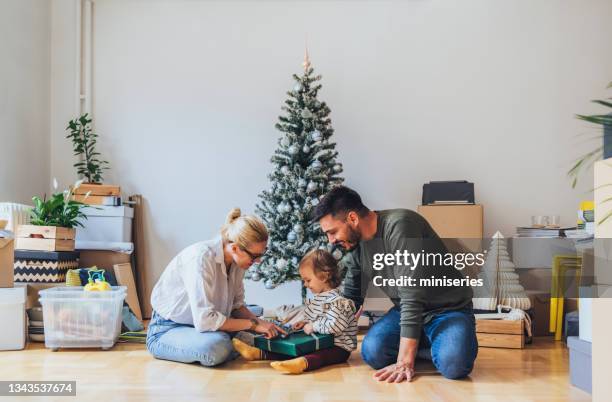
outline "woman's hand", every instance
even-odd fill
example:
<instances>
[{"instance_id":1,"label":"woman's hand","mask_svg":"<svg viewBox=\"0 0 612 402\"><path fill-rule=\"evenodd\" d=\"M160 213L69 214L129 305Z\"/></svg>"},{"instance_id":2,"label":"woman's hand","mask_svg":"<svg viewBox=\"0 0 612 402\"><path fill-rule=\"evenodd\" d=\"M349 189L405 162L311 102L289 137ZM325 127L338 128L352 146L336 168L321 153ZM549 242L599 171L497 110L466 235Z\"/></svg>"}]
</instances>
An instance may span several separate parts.
<instances>
[{"instance_id":1,"label":"woman's hand","mask_svg":"<svg viewBox=\"0 0 612 402\"><path fill-rule=\"evenodd\" d=\"M405 364L395 363L378 370L374 373L374 378L381 382L385 381L388 383L400 383L404 381L410 382L414 376L414 368Z\"/></svg>"},{"instance_id":2,"label":"woman's hand","mask_svg":"<svg viewBox=\"0 0 612 402\"><path fill-rule=\"evenodd\" d=\"M281 328L273 323L262 319L257 319L258 325L254 328L255 332L259 333L264 334L266 339L270 339L276 337L280 333L287 335L286 331Z\"/></svg>"},{"instance_id":3,"label":"woman's hand","mask_svg":"<svg viewBox=\"0 0 612 402\"><path fill-rule=\"evenodd\" d=\"M303 326L303 328L304 332L309 335L313 333L314 331L313 324L309 322Z\"/></svg>"},{"instance_id":4,"label":"woman's hand","mask_svg":"<svg viewBox=\"0 0 612 402\"><path fill-rule=\"evenodd\" d=\"M292 325L292 329L295 330L299 330L303 328L306 324L306 321L300 321L298 322L297 322Z\"/></svg>"}]
</instances>

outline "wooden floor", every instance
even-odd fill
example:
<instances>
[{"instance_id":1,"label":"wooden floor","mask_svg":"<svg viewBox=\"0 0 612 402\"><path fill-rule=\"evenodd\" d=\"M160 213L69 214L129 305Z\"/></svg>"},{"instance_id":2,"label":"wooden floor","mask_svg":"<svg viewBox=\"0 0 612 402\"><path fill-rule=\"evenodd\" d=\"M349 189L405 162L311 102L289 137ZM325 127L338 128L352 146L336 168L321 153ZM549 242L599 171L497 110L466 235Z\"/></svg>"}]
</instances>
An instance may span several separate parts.
<instances>
[{"instance_id":1,"label":"wooden floor","mask_svg":"<svg viewBox=\"0 0 612 402\"><path fill-rule=\"evenodd\" d=\"M151 357L143 345L119 344L109 351L89 350L62 350L52 353L41 344L30 343L25 351L0 352L0 380L77 380L77 398L61 397L57 401L162 401L177 402L186 400L209 401L306 401L310 402L327 401L422 401L501 402L505 401L536 402L591 401L590 395L570 385L568 377L568 353L563 343L541 337L525 350L480 349L475 369L470 378L458 381L447 380L436 374L421 374L412 383L394 384L380 384L372 379L372 371L361 360L357 352L353 353L348 363L297 376L283 375L272 370L266 362L247 363L240 359L216 368L205 368L195 364L190 365L158 360ZM35 400L51 401L51 397L19 397L18 401Z\"/></svg>"}]
</instances>

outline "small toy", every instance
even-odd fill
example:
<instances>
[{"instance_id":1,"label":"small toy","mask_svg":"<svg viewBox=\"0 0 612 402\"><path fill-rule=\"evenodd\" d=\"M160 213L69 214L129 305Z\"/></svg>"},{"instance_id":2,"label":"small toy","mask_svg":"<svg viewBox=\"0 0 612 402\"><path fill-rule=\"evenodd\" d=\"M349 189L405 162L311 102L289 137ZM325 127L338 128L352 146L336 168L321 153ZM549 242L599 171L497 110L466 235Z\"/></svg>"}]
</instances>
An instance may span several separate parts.
<instances>
[{"instance_id":1,"label":"small toy","mask_svg":"<svg viewBox=\"0 0 612 402\"><path fill-rule=\"evenodd\" d=\"M84 288L85 291L108 291L112 289L109 283L105 280L103 272L89 271L88 276L89 274L88 283Z\"/></svg>"}]
</instances>

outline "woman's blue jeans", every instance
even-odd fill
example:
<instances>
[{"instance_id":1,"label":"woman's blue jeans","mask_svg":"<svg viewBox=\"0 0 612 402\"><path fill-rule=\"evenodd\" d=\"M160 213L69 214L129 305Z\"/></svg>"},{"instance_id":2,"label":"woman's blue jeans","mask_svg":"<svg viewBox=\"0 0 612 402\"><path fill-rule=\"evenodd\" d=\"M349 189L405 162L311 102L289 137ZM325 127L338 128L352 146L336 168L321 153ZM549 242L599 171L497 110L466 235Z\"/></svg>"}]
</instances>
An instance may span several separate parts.
<instances>
[{"instance_id":1,"label":"woman's blue jeans","mask_svg":"<svg viewBox=\"0 0 612 402\"><path fill-rule=\"evenodd\" d=\"M231 335L223 331L205 332L198 332L193 326L176 323L170 320L166 320L154 311L149 325L146 342L147 348L155 358L186 363L192 363L197 362L204 366L215 366L234 358L238 355L234 350L231 340Z\"/></svg>"},{"instance_id":2,"label":"woman's blue jeans","mask_svg":"<svg viewBox=\"0 0 612 402\"><path fill-rule=\"evenodd\" d=\"M429 359L443 376L450 379L457 379L466 377L472 371L478 350L475 328L475 319L471 307L461 310L444 312L436 315L428 322L424 324L419 344L418 357ZM363 360L374 369L380 369L396 362L399 349L400 337L400 312L398 308L392 308L369 329L362 342L361 353Z\"/></svg>"}]
</instances>

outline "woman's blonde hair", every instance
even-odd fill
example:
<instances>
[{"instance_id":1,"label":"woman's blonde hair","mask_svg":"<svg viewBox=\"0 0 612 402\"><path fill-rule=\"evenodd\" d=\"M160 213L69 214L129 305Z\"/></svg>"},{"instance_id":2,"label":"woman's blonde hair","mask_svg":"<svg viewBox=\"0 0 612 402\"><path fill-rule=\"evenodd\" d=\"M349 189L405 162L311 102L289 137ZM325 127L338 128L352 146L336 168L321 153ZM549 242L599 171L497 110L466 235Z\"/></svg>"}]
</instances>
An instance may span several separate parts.
<instances>
[{"instance_id":1,"label":"woman's blonde hair","mask_svg":"<svg viewBox=\"0 0 612 402\"><path fill-rule=\"evenodd\" d=\"M245 249L250 245L254 243L266 242L268 239L268 232L266 227L259 217L252 215L242 215L240 208L233 208L226 217L226 222L221 229L221 235L224 242L231 242L237 244L240 248Z\"/></svg>"}]
</instances>

